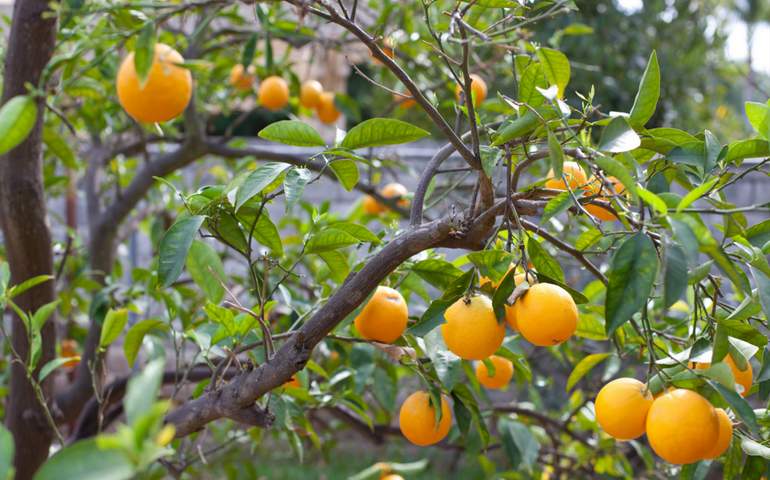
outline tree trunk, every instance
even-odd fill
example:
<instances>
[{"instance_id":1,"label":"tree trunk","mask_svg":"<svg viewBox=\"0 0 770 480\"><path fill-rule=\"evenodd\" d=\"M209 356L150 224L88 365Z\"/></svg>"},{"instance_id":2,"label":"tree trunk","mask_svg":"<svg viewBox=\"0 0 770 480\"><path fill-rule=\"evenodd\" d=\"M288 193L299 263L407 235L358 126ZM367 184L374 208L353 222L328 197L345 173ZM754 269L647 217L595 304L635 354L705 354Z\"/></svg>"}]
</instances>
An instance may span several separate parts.
<instances>
[{"instance_id":1,"label":"tree trunk","mask_svg":"<svg viewBox=\"0 0 770 480\"><path fill-rule=\"evenodd\" d=\"M41 137L43 105L41 100L36 125L29 136L23 143L0 159L0 215L6 252L13 283L19 283L33 276L53 273L53 260L43 184ZM15 2L12 24L6 52L4 85L2 98L3 104L14 96L27 93L25 83L36 85L54 50L56 30L56 19L48 9L48 0L25 0ZM46 422L44 413L27 378L24 366L15 362L11 368L10 391L5 420L15 440L15 464L17 480L31 479L34 473L48 456L53 433ZM30 312L55 299L55 283L49 280L15 299L22 310ZM49 320L42 329L42 353L39 363L40 367L54 357L55 335L53 321ZM14 316L12 328L12 345L23 358L27 357L29 350L25 326ZM48 394L48 388L44 384L44 392Z\"/></svg>"}]
</instances>

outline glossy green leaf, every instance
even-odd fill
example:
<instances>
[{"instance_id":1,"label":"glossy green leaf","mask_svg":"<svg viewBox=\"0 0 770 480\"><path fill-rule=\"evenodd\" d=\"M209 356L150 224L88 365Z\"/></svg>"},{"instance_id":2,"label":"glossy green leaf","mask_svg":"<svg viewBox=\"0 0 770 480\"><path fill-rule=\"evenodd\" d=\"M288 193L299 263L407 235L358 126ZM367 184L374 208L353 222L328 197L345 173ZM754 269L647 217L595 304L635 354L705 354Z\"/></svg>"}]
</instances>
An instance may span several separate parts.
<instances>
[{"instance_id":1,"label":"glossy green leaf","mask_svg":"<svg viewBox=\"0 0 770 480\"><path fill-rule=\"evenodd\" d=\"M328 228L314 235L308 240L305 251L308 253L318 253L335 250L359 243L359 239L345 231L332 228Z\"/></svg>"},{"instance_id":2,"label":"glossy green leaf","mask_svg":"<svg viewBox=\"0 0 770 480\"><path fill-rule=\"evenodd\" d=\"M438 288L442 289L447 287L463 274L462 270L450 263L444 260L435 258L421 261L417 263L412 267L412 271L432 285Z\"/></svg>"},{"instance_id":3,"label":"glossy green leaf","mask_svg":"<svg viewBox=\"0 0 770 480\"><path fill-rule=\"evenodd\" d=\"M250 174L246 178L243 183L238 189L236 193L235 208L237 210L252 198L260 193L273 182L287 169L292 165L280 162L267 162L261 165Z\"/></svg>"},{"instance_id":4,"label":"glossy green leaf","mask_svg":"<svg viewBox=\"0 0 770 480\"><path fill-rule=\"evenodd\" d=\"M0 109L0 155L3 155L17 146L25 140L32 130L36 122L37 116L37 106L35 100L31 97L26 95L22 95L11 98Z\"/></svg>"},{"instance_id":5,"label":"glossy green leaf","mask_svg":"<svg viewBox=\"0 0 770 480\"><path fill-rule=\"evenodd\" d=\"M611 157L599 155L593 161L605 172L610 176L615 177L624 186L626 191L630 193L635 199L637 192L637 187L634 178L628 168L618 161Z\"/></svg>"},{"instance_id":6,"label":"glossy green leaf","mask_svg":"<svg viewBox=\"0 0 770 480\"><path fill-rule=\"evenodd\" d=\"M770 105L756 102L745 102L745 110L747 118L754 129L758 134L766 139L770 139Z\"/></svg>"},{"instance_id":7,"label":"glossy green leaf","mask_svg":"<svg viewBox=\"0 0 770 480\"><path fill-rule=\"evenodd\" d=\"M288 172L284 180L285 206L286 211L288 212L292 206L298 202L304 192L306 185L312 180L312 173L309 169L300 167L295 167Z\"/></svg>"},{"instance_id":8,"label":"glossy green leaf","mask_svg":"<svg viewBox=\"0 0 770 480\"><path fill-rule=\"evenodd\" d=\"M656 52L653 51L649 59L641 80L637 94L630 112L629 121L630 125L635 128L639 128L644 126L654 114L660 94L660 70Z\"/></svg>"},{"instance_id":9,"label":"glossy green leaf","mask_svg":"<svg viewBox=\"0 0 770 480\"><path fill-rule=\"evenodd\" d=\"M694 202L709 192L719 181L719 177L715 177L688 192L681 200L677 206L676 212L680 212L691 205Z\"/></svg>"},{"instance_id":10,"label":"glossy green leaf","mask_svg":"<svg viewBox=\"0 0 770 480\"><path fill-rule=\"evenodd\" d=\"M537 50L537 56L539 60L546 78L550 84L558 86L558 97L562 99L566 87L570 80L571 72L569 61L563 53L557 50L542 47Z\"/></svg>"},{"instance_id":11,"label":"glossy green leaf","mask_svg":"<svg viewBox=\"0 0 770 480\"><path fill-rule=\"evenodd\" d=\"M633 150L637 148L641 145L641 139L637 133L632 129L628 122L624 117L619 116L612 119L602 132L597 149L599 150L614 153L619 153Z\"/></svg>"},{"instance_id":12,"label":"glossy green leaf","mask_svg":"<svg viewBox=\"0 0 770 480\"><path fill-rule=\"evenodd\" d=\"M551 198L543 209L543 213L541 217L541 223L545 223L552 218L568 210L574 203L572 199L572 196L569 191L564 191ZM582 192L573 192L578 199L582 196Z\"/></svg>"},{"instance_id":13,"label":"glossy green leaf","mask_svg":"<svg viewBox=\"0 0 770 480\"><path fill-rule=\"evenodd\" d=\"M129 366L133 367L138 353L141 347L145 335L151 331L156 330L168 330L167 324L161 320L155 319L147 319L138 322L129 328L125 336L123 348L126 359Z\"/></svg>"},{"instance_id":14,"label":"glossy green leaf","mask_svg":"<svg viewBox=\"0 0 770 480\"><path fill-rule=\"evenodd\" d=\"M337 178L345 190L350 191L357 185L360 176L358 167L355 161L351 160L336 160L329 163L329 167Z\"/></svg>"},{"instance_id":15,"label":"glossy green leaf","mask_svg":"<svg viewBox=\"0 0 770 480\"><path fill-rule=\"evenodd\" d=\"M158 274L160 284L165 288L171 286L178 278L181 274L190 248L195 237L205 218L202 216L189 216L179 220L171 226L161 239L159 249L159 255Z\"/></svg>"},{"instance_id":16,"label":"glossy green leaf","mask_svg":"<svg viewBox=\"0 0 770 480\"><path fill-rule=\"evenodd\" d=\"M120 335L123 331L128 319L128 310L126 308L115 310L110 309L105 316L101 331L99 347L103 348L114 342Z\"/></svg>"},{"instance_id":17,"label":"glossy green leaf","mask_svg":"<svg viewBox=\"0 0 770 480\"><path fill-rule=\"evenodd\" d=\"M656 211L661 215L668 215L668 208L664 200L654 193L640 186L637 189L637 194L644 202L652 207Z\"/></svg>"},{"instance_id":18,"label":"glossy green leaf","mask_svg":"<svg viewBox=\"0 0 770 480\"><path fill-rule=\"evenodd\" d=\"M133 478L135 474L134 466L127 456L121 451L117 449L109 449L100 447L98 438L92 438L71 444L59 451L44 463L34 476L34 480L58 480L67 479L90 480L127 480Z\"/></svg>"},{"instance_id":19,"label":"glossy green leaf","mask_svg":"<svg viewBox=\"0 0 770 480\"><path fill-rule=\"evenodd\" d=\"M257 136L270 141L295 146L315 146L324 147L325 143L323 139L317 131L312 127L304 122L293 120L282 120L270 124L259 132Z\"/></svg>"},{"instance_id":20,"label":"glossy green leaf","mask_svg":"<svg viewBox=\"0 0 770 480\"><path fill-rule=\"evenodd\" d=\"M709 383L723 398L730 406L733 410L742 420L752 433L759 435L760 429L755 414L751 405L732 388L726 387L717 382L709 381Z\"/></svg>"},{"instance_id":21,"label":"glossy green leaf","mask_svg":"<svg viewBox=\"0 0 770 480\"><path fill-rule=\"evenodd\" d=\"M189 272L193 280L204 293L209 301L216 303L220 303L224 295L224 288L222 284L226 279L225 273L222 261L214 248L208 244L199 240L195 240L190 247L186 262L187 271Z\"/></svg>"},{"instance_id":22,"label":"glossy green leaf","mask_svg":"<svg viewBox=\"0 0 770 480\"><path fill-rule=\"evenodd\" d=\"M688 284L688 279L687 258L683 249L677 243L669 243L665 249L664 297L664 306L668 307L672 305L683 296L686 291Z\"/></svg>"},{"instance_id":23,"label":"glossy green leaf","mask_svg":"<svg viewBox=\"0 0 770 480\"><path fill-rule=\"evenodd\" d=\"M655 248L651 240L643 232L638 232L624 240L613 256L608 274L608 284L605 302L606 330L609 337L636 313L644 307L651 292L657 272L659 262Z\"/></svg>"},{"instance_id":24,"label":"glossy green leaf","mask_svg":"<svg viewBox=\"0 0 770 480\"><path fill-rule=\"evenodd\" d=\"M527 243L527 252L530 260L533 264L536 271L560 282L564 282L564 274L558 262L551 255L540 243L533 239L530 239Z\"/></svg>"},{"instance_id":25,"label":"glossy green leaf","mask_svg":"<svg viewBox=\"0 0 770 480\"><path fill-rule=\"evenodd\" d=\"M361 148L408 143L422 138L429 135L427 131L401 120L385 118L375 118L364 121L349 130L339 146L353 150Z\"/></svg>"}]
</instances>

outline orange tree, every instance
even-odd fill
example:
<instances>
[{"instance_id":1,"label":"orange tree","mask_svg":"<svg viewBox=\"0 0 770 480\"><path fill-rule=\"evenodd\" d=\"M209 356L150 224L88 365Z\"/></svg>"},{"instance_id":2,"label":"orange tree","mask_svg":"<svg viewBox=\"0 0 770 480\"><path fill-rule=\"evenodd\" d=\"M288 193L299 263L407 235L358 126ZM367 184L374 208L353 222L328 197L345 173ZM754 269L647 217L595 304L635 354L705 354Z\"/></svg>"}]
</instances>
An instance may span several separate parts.
<instances>
[{"instance_id":1,"label":"orange tree","mask_svg":"<svg viewBox=\"0 0 770 480\"><path fill-rule=\"evenodd\" d=\"M570 91L571 63L557 48L532 41L530 33L559 14L569 18L572 2L494 0L403 4L314 1L133 3L67 1L56 5L30 0L16 4L6 55L4 105L0 113L0 217L3 229L0 300L13 318L4 360L10 371L4 411L8 431L0 431L0 477L25 478L129 478L143 476L248 475L252 468L211 464L206 458L246 442L267 443L266 428L302 457L307 448L331 454L340 425L379 443L403 438L422 447L460 453L478 477L666 477L672 475L759 478L768 470L767 412L762 406L770 392L766 323L770 309L770 221L749 222L768 205L733 205L725 192L767 171L770 105L749 101L745 112L756 136L727 142L711 133L648 125L661 93L660 64L652 51L632 105L595 106L593 91ZM291 52L353 51L368 52L354 69L367 94L332 91L304 74ZM445 142L408 182L409 168L375 147L409 143L430 135ZM354 208L303 201L303 193L333 182L362 194ZM154 261L136 265L118 253L136 229L146 234L154 248ZM52 243L45 198L63 198L65 239ZM426 464L375 464L357 477L410 475ZM232 135L252 114L267 125L258 134L269 143L248 143ZM333 140L325 139L305 118L339 127ZM232 116L225 130L215 127L241 101L256 108ZM180 174L194 164L205 177ZM444 465L432 464L431 476L446 474ZM562 37L586 31L567 25ZM491 394L510 385L514 395Z\"/></svg>"}]
</instances>

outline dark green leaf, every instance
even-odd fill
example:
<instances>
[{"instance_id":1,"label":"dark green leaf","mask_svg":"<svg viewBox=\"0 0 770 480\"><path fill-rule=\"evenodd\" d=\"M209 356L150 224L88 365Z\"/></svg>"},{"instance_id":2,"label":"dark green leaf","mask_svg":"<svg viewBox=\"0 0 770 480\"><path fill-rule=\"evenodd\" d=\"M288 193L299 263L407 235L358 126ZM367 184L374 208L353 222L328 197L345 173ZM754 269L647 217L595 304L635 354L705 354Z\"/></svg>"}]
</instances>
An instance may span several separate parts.
<instances>
[{"instance_id":1,"label":"dark green leaf","mask_svg":"<svg viewBox=\"0 0 770 480\"><path fill-rule=\"evenodd\" d=\"M632 129L627 120L623 117L618 116L612 119L608 125L604 128L597 149L613 153L619 153L633 150L640 146L641 140L637 133Z\"/></svg>"},{"instance_id":2,"label":"dark green leaf","mask_svg":"<svg viewBox=\"0 0 770 480\"><path fill-rule=\"evenodd\" d=\"M37 115L37 106L35 100L31 97L26 95L22 95L11 98L0 109L0 155L3 155L17 146L26 139L36 123Z\"/></svg>"},{"instance_id":3,"label":"dark green leaf","mask_svg":"<svg viewBox=\"0 0 770 480\"><path fill-rule=\"evenodd\" d=\"M665 250L665 265L664 288L664 306L667 308L680 299L687 289L688 281L687 259L684 251L677 243L670 243Z\"/></svg>"},{"instance_id":4,"label":"dark green leaf","mask_svg":"<svg viewBox=\"0 0 770 480\"><path fill-rule=\"evenodd\" d=\"M643 127L654 114L660 94L660 71L656 53L654 50L651 55L641 80L637 94L635 98L633 106L630 112L629 121L630 125L636 128Z\"/></svg>"},{"instance_id":5,"label":"dark green leaf","mask_svg":"<svg viewBox=\"0 0 770 480\"><path fill-rule=\"evenodd\" d=\"M770 278L765 273L758 269L750 266L750 270L755 282L760 303L767 319L770 319Z\"/></svg>"},{"instance_id":6,"label":"dark green leaf","mask_svg":"<svg viewBox=\"0 0 770 480\"><path fill-rule=\"evenodd\" d=\"M187 269L193 280L204 293L209 301L216 303L220 303L224 295L224 288L222 284L226 278L222 261L214 248L207 244L196 239L192 244L189 251L186 262Z\"/></svg>"},{"instance_id":7,"label":"dark green leaf","mask_svg":"<svg viewBox=\"0 0 770 480\"><path fill-rule=\"evenodd\" d=\"M709 381L709 384L720 393L720 394L733 410L742 420L752 433L756 435L760 435L760 431L755 414L750 404L732 388L727 388L717 382Z\"/></svg>"},{"instance_id":8,"label":"dark green leaf","mask_svg":"<svg viewBox=\"0 0 770 480\"><path fill-rule=\"evenodd\" d=\"M134 64L141 88L143 88L148 78L149 73L155 60L155 48L156 38L154 21L148 21L141 30L137 38L134 54Z\"/></svg>"},{"instance_id":9,"label":"dark green leaf","mask_svg":"<svg viewBox=\"0 0 770 480\"><path fill-rule=\"evenodd\" d=\"M527 243L527 253L536 271L556 280L560 282L564 282L564 274L559 264L551 255L540 243L533 239L530 239Z\"/></svg>"},{"instance_id":10,"label":"dark green leaf","mask_svg":"<svg viewBox=\"0 0 770 480\"><path fill-rule=\"evenodd\" d=\"M631 319L632 315L644 307L652 290L659 263L656 251L652 242L646 234L639 232L625 239L613 256L608 274L608 284L605 305L606 329L608 336L612 336L616 329Z\"/></svg>"},{"instance_id":11,"label":"dark green leaf","mask_svg":"<svg viewBox=\"0 0 770 480\"><path fill-rule=\"evenodd\" d=\"M287 169L292 165L280 162L268 162L261 165L249 175L238 189L236 195L235 209L237 210L252 198L263 190L272 183Z\"/></svg>"},{"instance_id":12,"label":"dark green leaf","mask_svg":"<svg viewBox=\"0 0 770 480\"><path fill-rule=\"evenodd\" d=\"M202 216L191 216L183 218L172 225L162 238L159 247L159 262L158 271L159 281L163 288L168 287L176 281L181 274L190 248L195 237L205 218Z\"/></svg>"}]
</instances>

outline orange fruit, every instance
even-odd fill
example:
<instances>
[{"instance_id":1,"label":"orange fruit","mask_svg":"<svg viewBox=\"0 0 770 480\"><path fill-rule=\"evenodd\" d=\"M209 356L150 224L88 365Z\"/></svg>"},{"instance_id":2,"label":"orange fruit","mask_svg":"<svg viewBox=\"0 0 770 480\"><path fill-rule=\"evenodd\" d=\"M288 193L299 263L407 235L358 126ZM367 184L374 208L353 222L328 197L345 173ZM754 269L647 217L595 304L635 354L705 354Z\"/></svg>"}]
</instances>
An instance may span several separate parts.
<instances>
[{"instance_id":1,"label":"orange fruit","mask_svg":"<svg viewBox=\"0 0 770 480\"><path fill-rule=\"evenodd\" d=\"M588 195L593 196L597 196L596 199L607 202L609 203L611 199L607 196L607 190L598 178L593 178L592 180L586 188ZM590 204L584 204L585 210L598 219L604 221L613 221L617 219L615 214L598 205ZM624 193L625 188L616 177L607 177L607 179L612 185L615 193L619 195Z\"/></svg>"},{"instance_id":2,"label":"orange fruit","mask_svg":"<svg viewBox=\"0 0 770 480\"><path fill-rule=\"evenodd\" d=\"M474 106L478 107L486 98L488 92L486 82L479 76L475 74L471 74L471 94L473 97ZM463 86L457 83L455 91L457 101L461 102L463 91Z\"/></svg>"},{"instance_id":3,"label":"orange fruit","mask_svg":"<svg viewBox=\"0 0 770 480\"><path fill-rule=\"evenodd\" d=\"M397 104L400 109L406 110L411 108L415 106L416 102L412 96L408 93L403 93L405 94L400 95L393 93L393 101Z\"/></svg>"},{"instance_id":4,"label":"orange fruit","mask_svg":"<svg viewBox=\"0 0 770 480\"><path fill-rule=\"evenodd\" d=\"M403 480L405 479L401 476L397 474L390 474L380 478L382 479L380 480Z\"/></svg>"},{"instance_id":5,"label":"orange fruit","mask_svg":"<svg viewBox=\"0 0 770 480\"><path fill-rule=\"evenodd\" d=\"M378 286L375 292L356 318L354 322L356 328L363 338L370 340L374 340L385 343L391 343L400 337L406 328L408 317L408 307L402 295L397 291L391 288L383 286Z\"/></svg>"},{"instance_id":6,"label":"orange fruit","mask_svg":"<svg viewBox=\"0 0 770 480\"><path fill-rule=\"evenodd\" d=\"M519 331L516 315L516 309L517 301L512 305L505 305L505 317L506 321L510 327L514 331ZM517 286L526 280L530 286L535 284L536 280L533 274L521 273L514 276L514 282L515 286Z\"/></svg>"},{"instance_id":7,"label":"orange fruit","mask_svg":"<svg viewBox=\"0 0 770 480\"><path fill-rule=\"evenodd\" d=\"M293 375L290 379L290 380L284 383L283 386L285 388L290 387L297 388L301 388L301 384L297 376Z\"/></svg>"},{"instance_id":8,"label":"orange fruit","mask_svg":"<svg viewBox=\"0 0 770 480\"><path fill-rule=\"evenodd\" d=\"M717 440L711 449L704 455L703 459L714 459L722 455L729 447L732 440L733 430L732 422L725 411L719 407L715 409L719 423L719 431Z\"/></svg>"},{"instance_id":9,"label":"orange fruit","mask_svg":"<svg viewBox=\"0 0 770 480\"><path fill-rule=\"evenodd\" d=\"M734 376L736 384L736 391L743 397L747 396L753 383L753 369L750 362L747 359L747 368L744 370L740 370L729 353L723 360L730 368ZM698 362L693 366L691 361L690 368L701 369L707 369L712 364L708 362Z\"/></svg>"},{"instance_id":10,"label":"orange fruit","mask_svg":"<svg viewBox=\"0 0 770 480\"><path fill-rule=\"evenodd\" d=\"M584 171L576 162L568 161L563 163L563 174L567 179L571 190L576 190L587 185L587 177ZM556 178L553 170L552 169L547 172L545 186L546 188L559 190L568 190L562 178Z\"/></svg>"},{"instance_id":11,"label":"orange fruit","mask_svg":"<svg viewBox=\"0 0 770 480\"><path fill-rule=\"evenodd\" d=\"M645 384L633 378L620 378L607 383L599 392L595 400L595 409L597 422L606 433L618 440L631 440L639 437L645 433L647 414L653 402L653 397L647 389Z\"/></svg>"},{"instance_id":12,"label":"orange fruit","mask_svg":"<svg viewBox=\"0 0 770 480\"><path fill-rule=\"evenodd\" d=\"M306 108L316 108L319 102L323 89L321 83L315 80L308 80L301 85L299 101L301 105Z\"/></svg>"},{"instance_id":13,"label":"orange fruit","mask_svg":"<svg viewBox=\"0 0 770 480\"><path fill-rule=\"evenodd\" d=\"M402 433L411 443L420 446L427 446L437 443L447 436L451 426L452 420L449 404L444 396L441 397L441 419L437 424L435 414L435 406L431 404L430 394L425 391L417 391L406 398L401 406L399 414L399 426Z\"/></svg>"},{"instance_id":14,"label":"orange fruit","mask_svg":"<svg viewBox=\"0 0 770 480\"><path fill-rule=\"evenodd\" d=\"M334 102L334 93L330 92L323 92L319 98L316 107L316 111L320 121L326 124L334 124L341 115Z\"/></svg>"},{"instance_id":15,"label":"orange fruit","mask_svg":"<svg viewBox=\"0 0 770 480\"><path fill-rule=\"evenodd\" d=\"M405 208L409 206L409 199L405 196L409 193L406 187L399 183L389 183L380 190L380 194L384 197L389 199L400 197L396 204ZM363 208L366 213L372 215L376 215L386 211L389 209L384 205L379 203L374 197L367 195L364 199Z\"/></svg>"},{"instance_id":16,"label":"orange fruit","mask_svg":"<svg viewBox=\"0 0 770 480\"><path fill-rule=\"evenodd\" d=\"M501 345L505 334L505 325L497 321L491 301L488 297L481 295L476 295L467 300L464 296L452 304L444 313L445 323L441 325L441 332L448 349L460 357L467 360L482 360L494 354Z\"/></svg>"},{"instance_id":17,"label":"orange fruit","mask_svg":"<svg viewBox=\"0 0 770 480\"><path fill-rule=\"evenodd\" d=\"M269 76L260 83L258 91L258 98L259 104L271 111L276 111L285 107L288 103L290 94L288 84L283 78L276 76Z\"/></svg>"},{"instance_id":18,"label":"orange fruit","mask_svg":"<svg viewBox=\"0 0 770 480\"><path fill-rule=\"evenodd\" d=\"M546 283L538 283L530 287L524 295L515 301L515 323L522 336L531 343L538 346L551 346L559 344L567 340L576 331L578 318L578 311L574 301L569 293L557 285Z\"/></svg>"},{"instance_id":19,"label":"orange fruit","mask_svg":"<svg viewBox=\"0 0 770 480\"><path fill-rule=\"evenodd\" d=\"M243 91L251 91L255 80L255 70L253 66L249 66L246 70L242 64L237 64L232 67L230 74L230 84L237 89Z\"/></svg>"},{"instance_id":20,"label":"orange fruit","mask_svg":"<svg viewBox=\"0 0 770 480\"><path fill-rule=\"evenodd\" d=\"M479 279L479 287L483 287L487 284L491 284L493 288L497 288L499 286L502 276L499 281L492 281L488 276L481 275ZM515 264L511 263L506 271L505 275L513 269L515 268Z\"/></svg>"},{"instance_id":21,"label":"orange fruit","mask_svg":"<svg viewBox=\"0 0 770 480\"><path fill-rule=\"evenodd\" d=\"M475 373L479 383L488 388L493 389L501 389L508 385L513 376L514 370L512 362L505 358L493 354L489 359L493 363L495 371L491 376L487 367L483 361L476 362Z\"/></svg>"},{"instance_id":22,"label":"orange fruit","mask_svg":"<svg viewBox=\"0 0 770 480\"><path fill-rule=\"evenodd\" d=\"M667 462L675 464L687 464L703 459L712 449L718 440L720 427L718 415L708 400L694 391L683 389L673 389L654 400L649 410L646 421L646 432L649 443L654 452Z\"/></svg>"},{"instance_id":23,"label":"orange fruit","mask_svg":"<svg viewBox=\"0 0 770 480\"><path fill-rule=\"evenodd\" d=\"M116 82L118 99L121 105L130 116L139 122L149 123L164 122L175 118L184 112L192 96L192 76L189 70L180 66L184 62L184 58L173 48L158 42L155 46L153 62L144 85L142 85L134 65L134 52L130 53L123 61L119 68Z\"/></svg>"},{"instance_id":24,"label":"orange fruit","mask_svg":"<svg viewBox=\"0 0 770 480\"><path fill-rule=\"evenodd\" d=\"M79 357L79 354L77 350L78 345L76 341L71 339L65 339L61 341L60 348L60 356L63 358L70 358ZM69 368L73 368L79 364L79 359L76 358L63 364L64 367Z\"/></svg>"}]
</instances>

